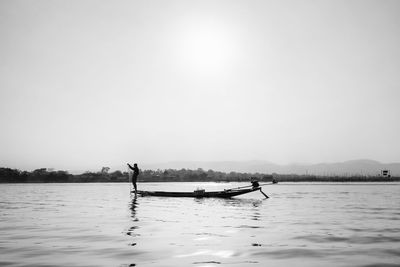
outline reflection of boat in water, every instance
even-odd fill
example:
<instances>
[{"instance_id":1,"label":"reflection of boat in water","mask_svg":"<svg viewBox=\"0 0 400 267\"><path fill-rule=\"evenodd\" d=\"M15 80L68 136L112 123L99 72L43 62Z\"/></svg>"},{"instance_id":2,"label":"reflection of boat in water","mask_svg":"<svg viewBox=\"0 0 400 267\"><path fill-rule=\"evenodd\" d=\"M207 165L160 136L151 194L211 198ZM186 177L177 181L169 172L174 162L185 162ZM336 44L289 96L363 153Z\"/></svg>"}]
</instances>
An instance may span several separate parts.
<instances>
[{"instance_id":1,"label":"reflection of boat in water","mask_svg":"<svg viewBox=\"0 0 400 267\"><path fill-rule=\"evenodd\" d=\"M262 189L257 181L253 181L251 186L247 186L229 189L218 191L206 191L203 189L198 189L192 192L179 192L157 191L142 191L138 190L138 194L142 196L149 196L172 197L184 197L207 198L229 198L248 193L256 191L260 191L267 199L268 197L262 190ZM134 193L134 191L131 192Z\"/></svg>"}]
</instances>

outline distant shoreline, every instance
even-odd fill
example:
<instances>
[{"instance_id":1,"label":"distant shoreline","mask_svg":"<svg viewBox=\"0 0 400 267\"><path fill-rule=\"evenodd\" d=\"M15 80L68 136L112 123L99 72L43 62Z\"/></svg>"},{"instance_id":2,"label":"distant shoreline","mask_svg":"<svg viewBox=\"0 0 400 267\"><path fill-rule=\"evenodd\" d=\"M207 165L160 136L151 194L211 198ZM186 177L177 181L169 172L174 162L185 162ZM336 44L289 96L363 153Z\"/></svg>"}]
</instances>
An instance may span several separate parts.
<instances>
[{"instance_id":1,"label":"distant shoreline","mask_svg":"<svg viewBox=\"0 0 400 267\"><path fill-rule=\"evenodd\" d=\"M179 170L170 169L166 170L142 170L137 182L232 182L247 182L251 179L256 179L261 182L271 182L273 179L279 182L377 182L400 182L400 177L359 175L345 176L338 175L332 176L310 175L284 174L243 173L235 172L228 173L210 170L206 171L202 169L193 170L183 169ZM65 171L49 171L45 168L37 169L31 172L7 168L0 168L0 183L89 183L128 182L129 172L115 171L111 173L105 172L86 172L82 174L73 175Z\"/></svg>"}]
</instances>

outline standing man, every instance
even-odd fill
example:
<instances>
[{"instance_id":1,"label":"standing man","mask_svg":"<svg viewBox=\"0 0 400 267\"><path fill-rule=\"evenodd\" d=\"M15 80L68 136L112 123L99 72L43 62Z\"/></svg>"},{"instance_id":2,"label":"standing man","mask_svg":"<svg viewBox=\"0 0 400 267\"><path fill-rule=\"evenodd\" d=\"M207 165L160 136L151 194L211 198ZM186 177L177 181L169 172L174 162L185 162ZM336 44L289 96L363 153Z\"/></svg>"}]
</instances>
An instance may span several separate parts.
<instances>
[{"instance_id":1,"label":"standing man","mask_svg":"<svg viewBox=\"0 0 400 267\"><path fill-rule=\"evenodd\" d=\"M137 183L136 185L138 174L139 176L139 169L136 162L135 164L134 162L134 167L132 167L129 163L127 164L129 168L133 171L132 179L132 183L134 187L135 191L135 194L137 194Z\"/></svg>"}]
</instances>

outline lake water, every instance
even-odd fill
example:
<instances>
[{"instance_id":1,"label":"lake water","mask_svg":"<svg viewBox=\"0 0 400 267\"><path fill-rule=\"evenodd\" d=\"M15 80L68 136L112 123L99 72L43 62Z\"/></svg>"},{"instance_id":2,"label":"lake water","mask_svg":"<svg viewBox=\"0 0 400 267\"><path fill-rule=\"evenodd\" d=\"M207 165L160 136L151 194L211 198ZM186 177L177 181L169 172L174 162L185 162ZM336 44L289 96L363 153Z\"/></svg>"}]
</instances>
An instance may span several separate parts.
<instances>
[{"instance_id":1,"label":"lake water","mask_svg":"<svg viewBox=\"0 0 400 267\"><path fill-rule=\"evenodd\" d=\"M184 198L134 197L130 195L130 184L93 183L95 184L0 184L0 266L204 266L400 266L400 184L364 184L350 183L342 184L306 183L282 184L264 186L262 190L271 197L265 200L259 191L231 199L200 199ZM143 190L192 191L198 187L214 190L246 185L237 183L143 183L138 186Z\"/></svg>"}]
</instances>

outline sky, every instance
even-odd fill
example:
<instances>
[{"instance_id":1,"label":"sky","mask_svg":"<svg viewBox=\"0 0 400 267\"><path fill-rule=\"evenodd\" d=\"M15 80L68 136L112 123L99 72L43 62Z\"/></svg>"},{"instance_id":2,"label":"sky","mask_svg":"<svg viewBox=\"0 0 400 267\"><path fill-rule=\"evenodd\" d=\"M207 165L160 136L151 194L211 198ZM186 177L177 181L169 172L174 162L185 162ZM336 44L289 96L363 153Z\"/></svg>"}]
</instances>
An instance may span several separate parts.
<instances>
[{"instance_id":1,"label":"sky","mask_svg":"<svg viewBox=\"0 0 400 267\"><path fill-rule=\"evenodd\" d=\"M358 159L372 159L387 163L400 161L400 2L383 0L261 1L210 0L192 1L119 1L88 0L76 1L36 1L2 0L0 6L0 166L30 170L42 167L69 170L95 170L108 165L124 170L126 162L145 164L174 161L231 161L264 160L280 164L334 162Z\"/></svg>"}]
</instances>

